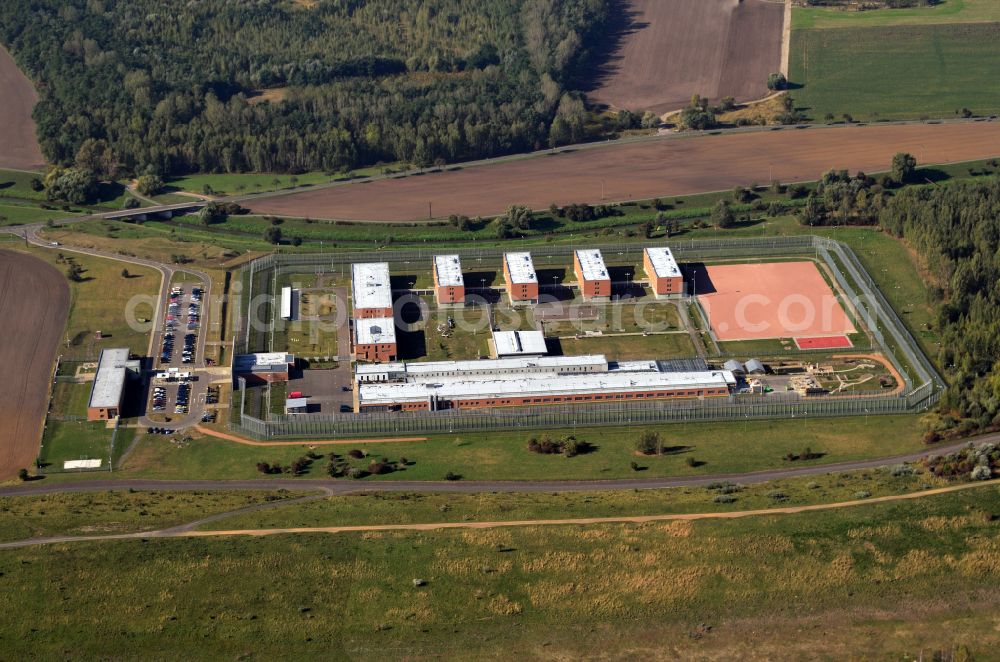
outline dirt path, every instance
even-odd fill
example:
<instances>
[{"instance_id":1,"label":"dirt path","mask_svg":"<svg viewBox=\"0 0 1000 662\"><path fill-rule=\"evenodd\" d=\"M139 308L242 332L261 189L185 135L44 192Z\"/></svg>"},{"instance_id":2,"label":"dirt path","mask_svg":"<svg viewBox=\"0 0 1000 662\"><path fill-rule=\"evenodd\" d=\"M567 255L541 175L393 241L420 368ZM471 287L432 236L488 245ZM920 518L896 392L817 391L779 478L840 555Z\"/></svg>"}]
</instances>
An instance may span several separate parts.
<instances>
[{"instance_id":1,"label":"dirt path","mask_svg":"<svg viewBox=\"0 0 1000 662\"><path fill-rule=\"evenodd\" d=\"M38 96L30 80L21 72L8 52L0 45L0 117L0 167L16 169L35 170L43 168L45 163L36 135L36 128L32 116L33 109L38 100Z\"/></svg>"},{"instance_id":2,"label":"dirt path","mask_svg":"<svg viewBox=\"0 0 1000 662\"><path fill-rule=\"evenodd\" d=\"M4 365L4 377L0 382L0 479L12 477L22 468L31 469L38 454L42 426L47 408L53 368L58 346L62 338L70 306L70 292L65 276L49 264L33 256L0 249L0 365Z\"/></svg>"},{"instance_id":3,"label":"dirt path","mask_svg":"<svg viewBox=\"0 0 1000 662\"><path fill-rule=\"evenodd\" d=\"M426 218L429 201L438 217L458 214L488 216L502 212L511 204L523 204L537 210L556 204L617 202L700 193L773 180L787 182L815 180L832 167L877 172L888 170L894 153L907 150L922 164L941 164L1000 156L1000 121L938 124L904 124L815 128L776 128L772 130L672 136L626 143L582 146L552 154L543 154L497 164L463 165L446 172L339 185L242 202L256 213L343 220L404 221Z\"/></svg>"},{"instance_id":4,"label":"dirt path","mask_svg":"<svg viewBox=\"0 0 1000 662\"><path fill-rule=\"evenodd\" d=\"M197 424L194 429L205 435L249 446L268 447L297 446L357 445L364 444L371 444L417 442L427 441L427 437L410 437L375 439L353 439L309 441L267 442L248 439L204 427Z\"/></svg>"},{"instance_id":5,"label":"dirt path","mask_svg":"<svg viewBox=\"0 0 1000 662\"><path fill-rule=\"evenodd\" d=\"M724 512L681 513L656 515L473 522L474 521L401 524L388 524L321 527L298 527L263 529L191 530L196 526L224 519L228 516L272 506L267 504L254 506L212 516L188 524L161 530L124 534L81 536L57 536L0 543L0 549L14 549L37 545L134 539L234 537L239 536L261 537L271 535L408 531L433 531L459 529L483 529L552 526L579 526L609 524L637 524L683 520L688 521L719 519L736 519L750 517L806 513L912 500L971 489L1000 485L1000 479L969 483L905 494L823 504ZM324 498L320 495L297 500L302 501ZM286 505L290 502L279 502L275 505Z\"/></svg>"}]
</instances>

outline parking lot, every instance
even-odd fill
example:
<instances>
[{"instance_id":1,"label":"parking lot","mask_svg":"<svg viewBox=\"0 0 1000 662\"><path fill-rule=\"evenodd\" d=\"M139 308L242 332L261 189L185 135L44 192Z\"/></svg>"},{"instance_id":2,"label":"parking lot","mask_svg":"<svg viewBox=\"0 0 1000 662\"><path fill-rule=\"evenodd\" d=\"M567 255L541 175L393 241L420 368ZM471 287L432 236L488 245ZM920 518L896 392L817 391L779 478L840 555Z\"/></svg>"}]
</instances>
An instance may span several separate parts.
<instances>
[{"instance_id":1,"label":"parking lot","mask_svg":"<svg viewBox=\"0 0 1000 662\"><path fill-rule=\"evenodd\" d=\"M172 287L166 304L166 312L160 338L158 364L160 368L190 366L199 363L199 355L202 344L198 342L201 322L202 296L203 291L200 285L187 283L183 283Z\"/></svg>"},{"instance_id":2,"label":"parking lot","mask_svg":"<svg viewBox=\"0 0 1000 662\"><path fill-rule=\"evenodd\" d=\"M162 329L157 329L159 353L154 362L157 369L151 380L148 413L166 422L187 421L193 411L198 411L201 405L213 398L211 390L199 387L199 377L194 371L203 365L204 342L200 342L202 319L203 287L200 283L180 283L171 287L167 300L163 303L165 310Z\"/></svg>"}]
</instances>

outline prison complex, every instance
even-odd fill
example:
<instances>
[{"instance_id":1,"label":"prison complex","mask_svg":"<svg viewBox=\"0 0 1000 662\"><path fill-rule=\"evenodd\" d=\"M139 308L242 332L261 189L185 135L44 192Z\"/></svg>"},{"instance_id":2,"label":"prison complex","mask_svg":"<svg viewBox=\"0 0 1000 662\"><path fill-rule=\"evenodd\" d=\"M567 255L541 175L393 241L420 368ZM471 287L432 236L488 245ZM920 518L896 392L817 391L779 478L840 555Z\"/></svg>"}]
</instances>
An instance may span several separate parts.
<instances>
[{"instance_id":1,"label":"prison complex","mask_svg":"<svg viewBox=\"0 0 1000 662\"><path fill-rule=\"evenodd\" d=\"M687 398L722 397L729 395L736 382L735 376L727 371L676 372L664 369L657 361L610 362L603 355L496 359L492 360L419 363L394 363L381 366L358 366L355 411L431 411L522 406Z\"/></svg>"}]
</instances>

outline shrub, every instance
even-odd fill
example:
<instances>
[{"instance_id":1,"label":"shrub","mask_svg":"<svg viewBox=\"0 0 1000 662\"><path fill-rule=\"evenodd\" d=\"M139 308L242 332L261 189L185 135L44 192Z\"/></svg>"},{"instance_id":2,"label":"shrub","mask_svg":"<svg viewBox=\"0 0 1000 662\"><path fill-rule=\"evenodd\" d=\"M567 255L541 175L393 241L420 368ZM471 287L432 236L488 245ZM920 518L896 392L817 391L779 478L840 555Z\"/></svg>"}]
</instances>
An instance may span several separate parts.
<instances>
[{"instance_id":1,"label":"shrub","mask_svg":"<svg viewBox=\"0 0 1000 662\"><path fill-rule=\"evenodd\" d=\"M462 479L461 475L449 471L445 476L445 480L450 481L456 481Z\"/></svg>"},{"instance_id":2,"label":"shrub","mask_svg":"<svg viewBox=\"0 0 1000 662\"><path fill-rule=\"evenodd\" d=\"M855 493L854 498L857 499L866 499L871 497L871 492L863 490Z\"/></svg>"},{"instance_id":3,"label":"shrub","mask_svg":"<svg viewBox=\"0 0 1000 662\"><path fill-rule=\"evenodd\" d=\"M28 481L29 479L29 474L26 468L23 468L18 471L18 476L21 481Z\"/></svg>"},{"instance_id":4,"label":"shrub","mask_svg":"<svg viewBox=\"0 0 1000 662\"><path fill-rule=\"evenodd\" d=\"M725 504L732 503L736 501L737 497L730 494L722 493L724 494L718 494L714 497L713 501L714 503Z\"/></svg>"},{"instance_id":5,"label":"shrub","mask_svg":"<svg viewBox=\"0 0 1000 662\"><path fill-rule=\"evenodd\" d=\"M662 439L659 433L651 430L646 430L640 436L636 443L636 451L646 455L660 454L662 451Z\"/></svg>"},{"instance_id":6,"label":"shrub","mask_svg":"<svg viewBox=\"0 0 1000 662\"><path fill-rule=\"evenodd\" d=\"M375 475L382 475L391 473L396 469L393 465L387 462L372 462L368 468L368 473Z\"/></svg>"},{"instance_id":7,"label":"shrub","mask_svg":"<svg viewBox=\"0 0 1000 662\"><path fill-rule=\"evenodd\" d=\"M992 477L992 472L988 466L979 465L974 468L970 474L970 478L977 481L988 480Z\"/></svg>"},{"instance_id":8,"label":"shrub","mask_svg":"<svg viewBox=\"0 0 1000 662\"><path fill-rule=\"evenodd\" d=\"M891 468L890 472L893 477L901 477L913 475L914 471L913 467L906 464L897 464Z\"/></svg>"},{"instance_id":9,"label":"shrub","mask_svg":"<svg viewBox=\"0 0 1000 662\"><path fill-rule=\"evenodd\" d=\"M346 454L350 457L354 459L361 459L365 457L364 451L356 449L352 449Z\"/></svg>"},{"instance_id":10,"label":"shrub","mask_svg":"<svg viewBox=\"0 0 1000 662\"><path fill-rule=\"evenodd\" d=\"M779 490L774 490L767 493L767 497L774 501L782 501L788 499L788 496L783 492Z\"/></svg>"},{"instance_id":11,"label":"shrub","mask_svg":"<svg viewBox=\"0 0 1000 662\"><path fill-rule=\"evenodd\" d=\"M742 486L734 484L723 484L719 489L719 493L725 495L737 493L743 490Z\"/></svg>"},{"instance_id":12,"label":"shrub","mask_svg":"<svg viewBox=\"0 0 1000 662\"><path fill-rule=\"evenodd\" d=\"M636 472L640 470L640 467L637 462L633 461L631 462L630 463L630 467L633 471L637 471Z\"/></svg>"}]
</instances>

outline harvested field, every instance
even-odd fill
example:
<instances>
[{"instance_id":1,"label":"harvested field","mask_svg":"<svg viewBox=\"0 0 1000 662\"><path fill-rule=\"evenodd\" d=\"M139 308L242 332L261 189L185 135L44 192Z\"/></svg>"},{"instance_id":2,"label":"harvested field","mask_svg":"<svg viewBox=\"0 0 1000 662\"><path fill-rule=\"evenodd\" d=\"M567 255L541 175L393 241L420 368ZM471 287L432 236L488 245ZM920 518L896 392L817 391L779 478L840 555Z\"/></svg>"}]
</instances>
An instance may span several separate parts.
<instances>
[{"instance_id":1,"label":"harvested field","mask_svg":"<svg viewBox=\"0 0 1000 662\"><path fill-rule=\"evenodd\" d=\"M708 266L697 274L698 298L709 318L713 331L721 341L792 337L796 336L813 337L852 333L855 329L830 287L813 262L778 262L758 264L740 264Z\"/></svg>"},{"instance_id":2,"label":"harvested field","mask_svg":"<svg viewBox=\"0 0 1000 662\"><path fill-rule=\"evenodd\" d=\"M551 204L592 203L645 199L720 190L777 179L783 182L815 180L829 168L845 168L874 172L887 170L896 151L911 151L921 164L955 162L1000 156L1000 122L855 126L710 135L676 136L628 144L586 147L494 165L468 166L453 171L362 183L347 184L248 202L254 213L317 218L398 221L426 218L430 201L436 218L457 214L489 216L501 213L511 204L524 204L539 210Z\"/></svg>"},{"instance_id":3,"label":"harvested field","mask_svg":"<svg viewBox=\"0 0 1000 662\"><path fill-rule=\"evenodd\" d=\"M0 339L0 364L5 365L5 378L0 381L0 480L11 477L21 468L30 468L38 454L41 425L47 408L52 365L66 323L70 298L66 279L59 271L35 257L0 249Z\"/></svg>"},{"instance_id":4,"label":"harvested field","mask_svg":"<svg viewBox=\"0 0 1000 662\"><path fill-rule=\"evenodd\" d=\"M0 167L18 169L38 169L44 166L45 160L37 141L32 113L38 97L32 84L17 67L13 59L4 48L0 45L0 98L4 99L0 105Z\"/></svg>"},{"instance_id":5,"label":"harvested field","mask_svg":"<svg viewBox=\"0 0 1000 662\"><path fill-rule=\"evenodd\" d=\"M660 114L686 106L693 93L716 99L728 96L744 101L766 96L766 77L781 68L781 48L784 3L760 0L632 0L626 4L631 17L631 25L609 63L595 82L595 90L587 96L591 101L612 107L634 110L651 110Z\"/></svg>"}]
</instances>

